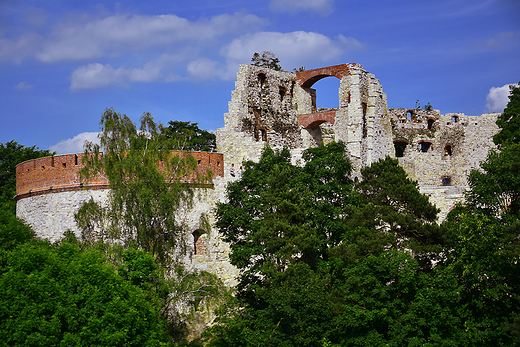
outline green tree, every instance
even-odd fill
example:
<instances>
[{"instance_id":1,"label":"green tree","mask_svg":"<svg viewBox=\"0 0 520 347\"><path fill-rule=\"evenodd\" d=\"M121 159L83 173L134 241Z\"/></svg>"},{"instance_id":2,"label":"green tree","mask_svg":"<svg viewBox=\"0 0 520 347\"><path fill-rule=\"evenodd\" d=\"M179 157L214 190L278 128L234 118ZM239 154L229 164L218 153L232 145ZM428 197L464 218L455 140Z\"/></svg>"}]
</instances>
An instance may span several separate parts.
<instances>
[{"instance_id":1,"label":"green tree","mask_svg":"<svg viewBox=\"0 0 520 347\"><path fill-rule=\"evenodd\" d=\"M98 232L101 239L119 239L151 253L160 262L166 261L172 249L183 250L183 225L176 217L176 211L181 208L190 208L193 201L193 189L183 181L187 178L204 180L208 178L210 173L202 173L197 177L195 158L186 153L176 156L165 150L160 131L160 125L156 124L149 113L142 114L140 129L125 115L121 115L113 109L107 109L103 114L100 124L101 130L99 137L101 144L86 143L85 160L86 167L80 172L84 180L88 180L99 175L105 176L110 182L110 200L108 206L101 206L92 202L84 206L76 218L79 226L83 229L86 240L91 232ZM161 166L156 165L161 162Z\"/></svg>"},{"instance_id":2,"label":"green tree","mask_svg":"<svg viewBox=\"0 0 520 347\"><path fill-rule=\"evenodd\" d=\"M29 160L47 156L51 156L56 154L48 150L39 150L36 146L26 147L14 141L12 141L5 143L0 143L0 203L9 203L9 207L5 206L4 208L8 208L14 213L15 206L13 198L16 193L16 166L21 163Z\"/></svg>"},{"instance_id":3,"label":"green tree","mask_svg":"<svg viewBox=\"0 0 520 347\"><path fill-rule=\"evenodd\" d=\"M201 304L221 294L223 285L214 275L201 271L188 271L182 262L186 249L187 234L182 220L178 218L179 211L193 207L194 190L193 185L206 182L212 177L211 172L197 172L197 161L185 151L175 156L170 150L170 144L165 141L161 125L155 123L149 113L142 114L140 129L125 115L121 115L113 109L106 109L102 116L100 124L99 145L89 143L85 145L85 167L80 173L82 178L87 181L100 175L106 177L110 184L109 202L105 206L92 200L84 204L76 215L76 221L82 232L82 240L87 247L104 250L119 267L120 273L132 283L145 290L147 299L167 320L167 328L176 341L183 341L187 315L198 309Z\"/></svg>"},{"instance_id":4,"label":"green tree","mask_svg":"<svg viewBox=\"0 0 520 347\"><path fill-rule=\"evenodd\" d=\"M363 181L357 185L357 192L350 177L351 165L346 157L344 143L333 143L305 151L303 167L291 165L288 150L275 152L266 146L259 163L246 162L242 179L228 186L228 203L219 204L217 210L217 225L231 246L231 261L242 269L237 306L222 312L210 335L212 346L320 346L324 345L366 346L424 344L451 336L450 323L457 322L456 313L438 308L433 327L429 328L427 310L437 306L420 295L451 304L454 300L443 300L442 289L449 288L456 292L452 283L430 288L436 270L422 265L423 256L429 255L425 245L432 245L438 234L435 224L437 210L417 189L416 183L408 179L396 161L387 158L362 171ZM414 253L405 245L414 245Z\"/></svg>"},{"instance_id":5,"label":"green tree","mask_svg":"<svg viewBox=\"0 0 520 347\"><path fill-rule=\"evenodd\" d=\"M169 148L173 150L197 151L216 152L216 135L204 130L198 128L198 123L185 122L179 121L169 121L168 126L162 129L162 133L167 139Z\"/></svg>"},{"instance_id":6,"label":"green tree","mask_svg":"<svg viewBox=\"0 0 520 347\"><path fill-rule=\"evenodd\" d=\"M403 168L399 165L398 160L387 157L361 170L362 178L356 186L362 202L351 220L351 228L361 226L365 228L379 230L381 234L386 235L394 248L403 250L407 248L414 251L415 256L422 259L421 265L428 267L432 264L429 258L435 256L432 252L441 250L442 239L436 223L438 209L429 201L428 197L419 192L417 182L409 179Z\"/></svg>"},{"instance_id":7,"label":"green tree","mask_svg":"<svg viewBox=\"0 0 520 347\"><path fill-rule=\"evenodd\" d=\"M275 54L269 51L265 51L260 54L256 52L254 54L251 60L254 66L264 67L278 71L283 71L283 70L279 63L280 63L279 59L275 56Z\"/></svg>"},{"instance_id":8,"label":"green tree","mask_svg":"<svg viewBox=\"0 0 520 347\"><path fill-rule=\"evenodd\" d=\"M520 144L520 84L515 85L510 85L509 101L504 111L497 120L497 124L501 130L493 137L494 142L501 148L513 143Z\"/></svg>"},{"instance_id":9,"label":"green tree","mask_svg":"<svg viewBox=\"0 0 520 347\"><path fill-rule=\"evenodd\" d=\"M112 266L107 264L103 256L97 251L80 251L76 244L67 242L57 245L51 245L45 242L32 241L22 244L8 253L7 264L0 275L0 345L11 346L167 346L169 339L165 332L161 317L146 300L142 290L121 278Z\"/></svg>"}]
</instances>

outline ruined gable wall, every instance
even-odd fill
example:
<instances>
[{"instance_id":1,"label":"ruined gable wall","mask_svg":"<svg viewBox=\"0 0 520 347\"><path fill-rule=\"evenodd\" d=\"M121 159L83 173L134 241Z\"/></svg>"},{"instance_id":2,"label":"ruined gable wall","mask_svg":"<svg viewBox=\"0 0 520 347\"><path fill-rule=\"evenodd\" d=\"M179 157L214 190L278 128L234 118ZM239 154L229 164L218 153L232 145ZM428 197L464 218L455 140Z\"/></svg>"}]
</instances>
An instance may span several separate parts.
<instances>
[{"instance_id":1,"label":"ruined gable wall","mask_svg":"<svg viewBox=\"0 0 520 347\"><path fill-rule=\"evenodd\" d=\"M241 65L229 105L229 113L225 114L225 127L217 130L217 151L224 154L224 160L226 164L226 177L229 176L229 169L232 163L237 170L243 161L250 160L258 161L262 150L267 142L274 148L280 148L286 146L292 149L301 147L302 141L298 119L297 106L293 105L293 100L295 96L296 83L294 82L295 74L291 72L276 71L251 65Z\"/></svg>"}]
</instances>

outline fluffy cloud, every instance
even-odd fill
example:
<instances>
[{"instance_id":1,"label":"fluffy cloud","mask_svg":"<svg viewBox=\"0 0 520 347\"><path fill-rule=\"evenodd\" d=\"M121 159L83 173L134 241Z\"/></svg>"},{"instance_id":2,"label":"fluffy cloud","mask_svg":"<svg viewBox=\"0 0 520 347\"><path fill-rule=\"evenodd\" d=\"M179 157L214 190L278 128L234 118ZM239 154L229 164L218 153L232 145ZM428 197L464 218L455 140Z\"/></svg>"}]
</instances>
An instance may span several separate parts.
<instances>
[{"instance_id":1,"label":"fluffy cloud","mask_svg":"<svg viewBox=\"0 0 520 347\"><path fill-rule=\"evenodd\" d=\"M362 46L360 42L352 38L348 38L341 35L333 39L321 34L312 32L297 31L289 33L269 32L260 32L253 34L248 34L234 40L228 45L222 48L221 55L232 61L247 63L255 52L270 51L276 54L280 60L283 67L287 70L303 65L328 62L336 60L346 52L360 49Z\"/></svg>"},{"instance_id":2,"label":"fluffy cloud","mask_svg":"<svg viewBox=\"0 0 520 347\"><path fill-rule=\"evenodd\" d=\"M130 68L120 67L115 69L109 64L103 65L99 63L88 64L80 67L72 73L70 89L75 90L96 88L100 88L114 85L119 86L125 86L130 82L149 82L157 80L168 82L177 80L181 78L171 72L171 67L180 61L184 59L182 54L162 54L159 58L144 64L142 68Z\"/></svg>"},{"instance_id":3,"label":"fluffy cloud","mask_svg":"<svg viewBox=\"0 0 520 347\"><path fill-rule=\"evenodd\" d=\"M486 98L487 103L486 105L487 109L491 112L496 112L501 113L507 105L509 101L510 85L508 84L501 87L492 87L489 92Z\"/></svg>"},{"instance_id":4,"label":"fluffy cloud","mask_svg":"<svg viewBox=\"0 0 520 347\"><path fill-rule=\"evenodd\" d=\"M277 12L281 12L296 13L302 11L309 11L318 13L322 15L327 15L331 13L334 0L271 0L270 5L269 4L270 9Z\"/></svg>"},{"instance_id":5,"label":"fluffy cloud","mask_svg":"<svg viewBox=\"0 0 520 347\"><path fill-rule=\"evenodd\" d=\"M49 147L49 150L57 152L59 154L63 154L80 153L84 150L83 146L86 140L95 143L99 143L99 139L97 138L98 132L85 132L77 135L70 139L64 140L54 145Z\"/></svg>"},{"instance_id":6,"label":"fluffy cloud","mask_svg":"<svg viewBox=\"0 0 520 347\"><path fill-rule=\"evenodd\" d=\"M57 25L48 39L44 41L43 48L36 55L37 59L46 62L53 62L67 60L79 60L97 58L103 56L116 56L130 52L138 52L155 47L159 47L164 50L178 43L185 42L196 45L211 41L225 34L254 30L264 25L266 21L254 15L243 13L219 15L193 22L172 14L152 16L119 14L96 20L82 20Z\"/></svg>"}]
</instances>

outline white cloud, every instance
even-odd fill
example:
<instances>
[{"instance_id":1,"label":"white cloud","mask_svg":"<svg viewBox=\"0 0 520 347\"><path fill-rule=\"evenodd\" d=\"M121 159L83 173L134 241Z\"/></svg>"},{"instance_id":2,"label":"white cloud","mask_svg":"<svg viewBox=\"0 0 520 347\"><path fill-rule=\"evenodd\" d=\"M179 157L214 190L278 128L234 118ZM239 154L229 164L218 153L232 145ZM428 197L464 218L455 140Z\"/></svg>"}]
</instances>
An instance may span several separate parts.
<instances>
[{"instance_id":1,"label":"white cloud","mask_svg":"<svg viewBox=\"0 0 520 347\"><path fill-rule=\"evenodd\" d=\"M75 90L96 88L100 88L114 85L119 86L125 86L130 82L149 82L157 80L162 80L166 82L174 81L180 79L180 77L171 72L171 67L185 58L180 54L163 54L158 58L144 64L142 68L130 68L120 67L115 69L109 64L103 65L99 63L95 63L82 66L78 68L72 73L70 89Z\"/></svg>"},{"instance_id":2,"label":"white cloud","mask_svg":"<svg viewBox=\"0 0 520 347\"><path fill-rule=\"evenodd\" d=\"M21 82L17 84L14 88L18 90L27 90L32 88L33 86L25 82Z\"/></svg>"},{"instance_id":3,"label":"white cloud","mask_svg":"<svg viewBox=\"0 0 520 347\"><path fill-rule=\"evenodd\" d=\"M80 153L84 151L83 144L84 146L85 141L88 141L99 144L99 139L97 138L98 132L85 132L77 135L70 139L63 140L56 144L49 147L49 150L57 152L59 154L63 154Z\"/></svg>"},{"instance_id":4,"label":"white cloud","mask_svg":"<svg viewBox=\"0 0 520 347\"><path fill-rule=\"evenodd\" d=\"M201 45L211 41L225 34L250 31L265 25L266 21L255 15L243 13L217 15L210 18L191 22L187 19L172 14L152 16L119 14L95 20L82 20L57 25L47 40L43 43L43 49L36 54L37 59L46 62L53 62L67 60L79 60L96 58L104 56L117 56L129 52L139 52L150 48L157 47L166 50L173 45L183 42L192 45Z\"/></svg>"},{"instance_id":5,"label":"white cloud","mask_svg":"<svg viewBox=\"0 0 520 347\"><path fill-rule=\"evenodd\" d=\"M507 105L508 101L509 103L510 85L508 84L501 87L492 87L489 92L486 98L487 103L486 106L490 112L496 112L501 113Z\"/></svg>"},{"instance_id":6,"label":"white cloud","mask_svg":"<svg viewBox=\"0 0 520 347\"><path fill-rule=\"evenodd\" d=\"M270 51L274 53L280 60L283 67L287 70L292 70L292 68L304 65L311 65L328 62L336 60L346 52L361 49L363 45L355 39L345 37L341 35L333 39L321 34L313 32L296 31L290 33L268 32L259 32L242 36L221 49L221 54L229 60L242 63L249 63L252 56L255 52Z\"/></svg>"},{"instance_id":7,"label":"white cloud","mask_svg":"<svg viewBox=\"0 0 520 347\"><path fill-rule=\"evenodd\" d=\"M236 73L238 69L238 65L229 63L227 64L223 64L216 61L211 60L207 58L201 58L188 64L187 70L191 77L197 80L201 80L214 79L216 78L224 80L232 80L236 77Z\"/></svg>"},{"instance_id":8,"label":"white cloud","mask_svg":"<svg viewBox=\"0 0 520 347\"><path fill-rule=\"evenodd\" d=\"M281 12L296 13L301 11L305 11L316 12L323 16L328 15L332 12L334 0L271 0L269 5L270 9L277 12Z\"/></svg>"},{"instance_id":9,"label":"white cloud","mask_svg":"<svg viewBox=\"0 0 520 347\"><path fill-rule=\"evenodd\" d=\"M34 51L40 47L41 37L34 33L29 33L23 35L16 40L12 40L0 37L0 61L12 61L18 64L22 62L23 59L34 54Z\"/></svg>"}]
</instances>

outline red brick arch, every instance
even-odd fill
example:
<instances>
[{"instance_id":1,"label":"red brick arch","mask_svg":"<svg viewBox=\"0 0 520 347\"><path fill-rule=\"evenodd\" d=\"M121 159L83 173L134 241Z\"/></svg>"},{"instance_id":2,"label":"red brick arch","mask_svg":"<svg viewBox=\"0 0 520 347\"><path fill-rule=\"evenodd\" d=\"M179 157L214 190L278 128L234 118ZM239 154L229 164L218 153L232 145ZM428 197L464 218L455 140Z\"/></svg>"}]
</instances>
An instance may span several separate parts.
<instances>
[{"instance_id":1,"label":"red brick arch","mask_svg":"<svg viewBox=\"0 0 520 347\"><path fill-rule=\"evenodd\" d=\"M301 71L296 72L296 74L299 85L305 88L310 88L313 84L322 79L326 77L332 76L336 77L341 80L344 76L348 76L352 68L362 68L361 64L353 63L348 64L344 64L332 66L309 70Z\"/></svg>"},{"instance_id":2,"label":"red brick arch","mask_svg":"<svg viewBox=\"0 0 520 347\"><path fill-rule=\"evenodd\" d=\"M328 122L334 124L335 121L336 111L331 111L316 113L300 115L298 120L300 125L307 129L307 128L314 129L324 122Z\"/></svg>"}]
</instances>

